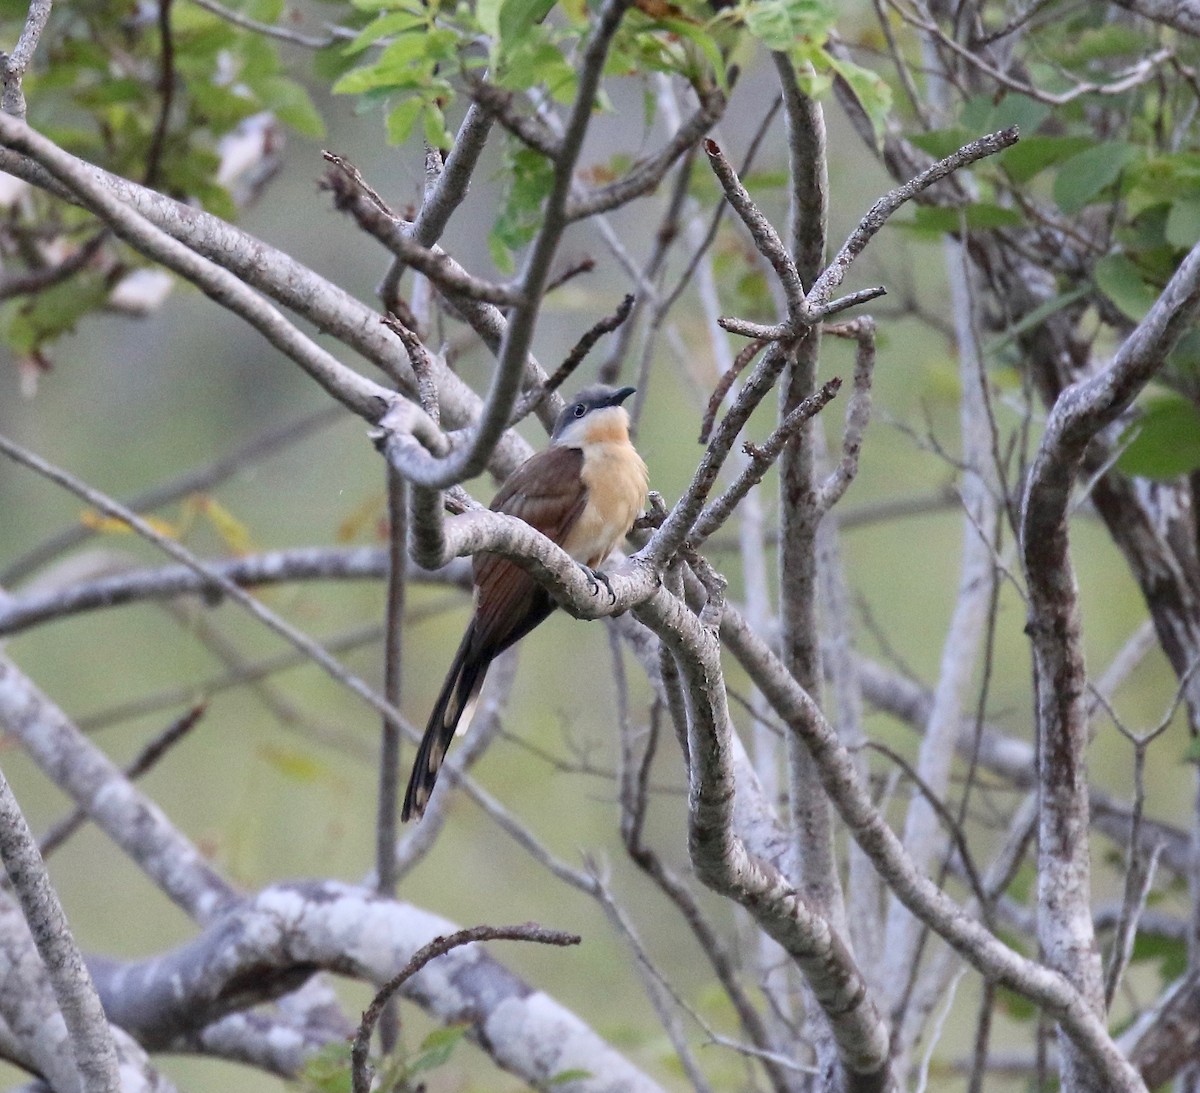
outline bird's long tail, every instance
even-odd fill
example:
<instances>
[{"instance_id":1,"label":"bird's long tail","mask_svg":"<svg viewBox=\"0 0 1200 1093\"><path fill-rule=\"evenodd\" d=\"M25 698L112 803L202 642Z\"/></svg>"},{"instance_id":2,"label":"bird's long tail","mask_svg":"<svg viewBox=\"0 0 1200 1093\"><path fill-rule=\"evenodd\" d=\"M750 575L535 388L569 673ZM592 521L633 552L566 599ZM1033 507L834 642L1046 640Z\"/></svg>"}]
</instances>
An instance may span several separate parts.
<instances>
[{"instance_id":1,"label":"bird's long tail","mask_svg":"<svg viewBox=\"0 0 1200 1093\"><path fill-rule=\"evenodd\" d=\"M468 629L453 660L429 719L424 735L418 749L404 799L401 816L403 821L423 815L444 758L467 706L478 696L492 658L471 649L474 633L473 624Z\"/></svg>"}]
</instances>

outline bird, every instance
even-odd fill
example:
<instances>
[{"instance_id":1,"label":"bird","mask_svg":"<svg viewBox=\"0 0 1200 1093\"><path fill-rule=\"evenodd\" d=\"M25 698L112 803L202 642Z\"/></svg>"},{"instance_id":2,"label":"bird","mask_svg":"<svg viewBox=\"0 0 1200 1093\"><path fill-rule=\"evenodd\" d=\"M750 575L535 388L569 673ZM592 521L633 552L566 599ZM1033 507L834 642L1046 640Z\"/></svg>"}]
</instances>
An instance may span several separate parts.
<instances>
[{"instance_id":1,"label":"bird","mask_svg":"<svg viewBox=\"0 0 1200 1093\"><path fill-rule=\"evenodd\" d=\"M557 544L586 569L593 582L608 584L598 569L631 529L647 500L649 470L629 438L629 415L622 404L637 389L596 384L582 389L557 416L548 447L530 457L503 482L489 508L520 518ZM534 629L552 613L556 605L552 595L522 568L498 555L481 552L473 558L474 603L472 615L431 713L414 762L402 808L402 821L423 815L445 755L466 709L477 699L491 661Z\"/></svg>"}]
</instances>

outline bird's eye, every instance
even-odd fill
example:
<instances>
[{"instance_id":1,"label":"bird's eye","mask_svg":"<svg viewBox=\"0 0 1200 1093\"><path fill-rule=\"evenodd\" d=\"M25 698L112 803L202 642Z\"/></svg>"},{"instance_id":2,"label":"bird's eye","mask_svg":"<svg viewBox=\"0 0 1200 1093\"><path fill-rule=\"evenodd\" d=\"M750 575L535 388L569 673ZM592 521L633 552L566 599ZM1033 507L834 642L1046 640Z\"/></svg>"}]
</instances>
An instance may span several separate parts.
<instances>
[{"instance_id":1,"label":"bird's eye","mask_svg":"<svg viewBox=\"0 0 1200 1093\"><path fill-rule=\"evenodd\" d=\"M583 403L578 403L573 407L572 411L574 418L581 418L586 412L586 405Z\"/></svg>"}]
</instances>

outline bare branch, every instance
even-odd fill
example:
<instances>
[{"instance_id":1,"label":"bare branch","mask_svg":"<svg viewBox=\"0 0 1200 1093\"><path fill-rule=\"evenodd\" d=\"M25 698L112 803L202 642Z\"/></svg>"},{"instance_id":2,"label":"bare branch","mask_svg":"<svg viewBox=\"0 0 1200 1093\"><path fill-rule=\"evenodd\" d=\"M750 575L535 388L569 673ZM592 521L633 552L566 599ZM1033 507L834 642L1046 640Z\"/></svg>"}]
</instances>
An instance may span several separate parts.
<instances>
[{"instance_id":1,"label":"bare branch","mask_svg":"<svg viewBox=\"0 0 1200 1093\"><path fill-rule=\"evenodd\" d=\"M349 369L305 335L233 275L205 259L157 228L95 180L79 161L18 120L0 113L0 143L42 165L130 245L201 287L208 295L253 325L269 342L298 364L333 397L370 422L379 420L393 397L383 388Z\"/></svg>"},{"instance_id":2,"label":"bare branch","mask_svg":"<svg viewBox=\"0 0 1200 1093\"><path fill-rule=\"evenodd\" d=\"M733 407L729 410L708 446L689 487L640 553L653 565L661 565L675 553L689 534L692 525L698 517L734 441L750 415L766 395L787 363L789 349L779 342L775 342L744 384Z\"/></svg>"},{"instance_id":3,"label":"bare branch","mask_svg":"<svg viewBox=\"0 0 1200 1093\"><path fill-rule=\"evenodd\" d=\"M788 442L795 437L799 429L816 415L835 397L841 386L841 378L833 377L787 415L761 446L746 442L742 447L749 460L734 483L718 498L707 507L696 520L689 538L689 545L695 550L711 535L720 529L737 508L751 488L759 483L779 456Z\"/></svg>"},{"instance_id":4,"label":"bare branch","mask_svg":"<svg viewBox=\"0 0 1200 1093\"><path fill-rule=\"evenodd\" d=\"M808 315L804 305L805 291L795 264L776 231L757 207L714 140L709 139L704 142L704 150L725 194L726 199L747 228L758 250L774 269L787 298L789 327L794 330L798 325L807 325Z\"/></svg>"},{"instance_id":5,"label":"bare branch","mask_svg":"<svg viewBox=\"0 0 1200 1093\"><path fill-rule=\"evenodd\" d=\"M514 423L542 405L549 395L560 388L582 362L601 337L619 328L628 320L636 299L630 294L625 296L612 315L603 318L597 322L581 336L560 365L547 379L542 387L526 396L516 407L513 414Z\"/></svg>"},{"instance_id":6,"label":"bare branch","mask_svg":"<svg viewBox=\"0 0 1200 1093\"><path fill-rule=\"evenodd\" d=\"M874 204L808 292L805 303L810 314L824 315L832 293L842 282L849 267L891 215L903 205L945 177L981 159L999 152L1017 142L1020 134L1015 126L971 141L957 151L925 169L909 182L892 190Z\"/></svg>"},{"instance_id":7,"label":"bare branch","mask_svg":"<svg viewBox=\"0 0 1200 1093\"><path fill-rule=\"evenodd\" d=\"M569 221L576 221L622 206L655 189L673 165L699 141L723 116L727 102L725 94L715 87L699 93L700 104L696 111L679 125L676 131L656 154L633 166L625 176L591 192L574 198L566 207L566 216Z\"/></svg>"},{"instance_id":8,"label":"bare branch","mask_svg":"<svg viewBox=\"0 0 1200 1093\"><path fill-rule=\"evenodd\" d=\"M208 921L235 896L230 886L152 802L132 786L116 766L8 659L0 654L0 721L18 740L49 778L88 812L89 817L179 906L199 921Z\"/></svg>"},{"instance_id":9,"label":"bare branch","mask_svg":"<svg viewBox=\"0 0 1200 1093\"><path fill-rule=\"evenodd\" d=\"M100 577L49 590L9 596L0 602L0 635L12 635L41 624L80 613L155 599L165 599L183 595L198 595L212 602L220 599L223 590L206 574L182 564L147 570L137 569ZM387 566L385 551L379 547L345 547L341 548L301 548L206 562L207 568L239 586L252 587L297 581L332 580L374 580L384 577ZM455 562L435 573L410 563L410 579L460 585L468 579L467 567Z\"/></svg>"},{"instance_id":10,"label":"bare branch","mask_svg":"<svg viewBox=\"0 0 1200 1093\"><path fill-rule=\"evenodd\" d=\"M0 96L0 108L5 114L24 120L26 111L22 82L51 12L52 0L31 0L24 25L18 40L11 53L0 54L2 89Z\"/></svg>"},{"instance_id":11,"label":"bare branch","mask_svg":"<svg viewBox=\"0 0 1200 1093\"><path fill-rule=\"evenodd\" d=\"M327 151L322 156L336 168L325 176L321 186L333 194L335 208L351 213L356 223L408 265L422 273L452 299L460 297L510 308L522 300L517 290L473 276L439 247L425 247L414 241L411 235L413 226L395 215L382 201L356 168L343 157Z\"/></svg>"},{"instance_id":12,"label":"bare branch","mask_svg":"<svg viewBox=\"0 0 1200 1093\"><path fill-rule=\"evenodd\" d=\"M561 141L540 118L522 113L516 106L516 93L496 86L467 72L466 77L466 90L477 106L528 147L552 161L558 157L561 151Z\"/></svg>"},{"instance_id":13,"label":"bare branch","mask_svg":"<svg viewBox=\"0 0 1200 1093\"><path fill-rule=\"evenodd\" d=\"M0 772L0 855L43 963L68 1032L79 1089L94 1093L120 1093L121 1083L116 1052L106 1015L80 954L33 837L6 778ZM0 716L0 721L13 728L8 719Z\"/></svg>"},{"instance_id":14,"label":"bare branch","mask_svg":"<svg viewBox=\"0 0 1200 1093\"><path fill-rule=\"evenodd\" d=\"M234 477L259 461L309 437L312 433L341 420L345 410L339 405L329 405L305 416L268 429L211 462L126 499L123 503L133 511L141 513L155 509L188 495L208 490ZM11 587L45 564L96 534L96 530L80 520L14 559L0 573L0 585ZM0 602L0 616L5 606Z\"/></svg>"},{"instance_id":15,"label":"bare branch","mask_svg":"<svg viewBox=\"0 0 1200 1093\"><path fill-rule=\"evenodd\" d=\"M1104 1076L1113 1092L1145 1093L1140 1079L1109 1037L1103 1022L1061 974L1015 953L959 908L922 873L912 867L901 843L877 810L866 787L860 782L854 763L810 699L759 637L727 611L721 637L769 700L776 713L801 733L817 762L826 791L855 840L869 856L899 899L983 974L1008 985L1047 1010Z\"/></svg>"},{"instance_id":16,"label":"bare branch","mask_svg":"<svg viewBox=\"0 0 1200 1093\"><path fill-rule=\"evenodd\" d=\"M1118 5L1140 16L1195 36L1200 36L1200 4L1195 0L1114 0Z\"/></svg>"},{"instance_id":17,"label":"bare branch","mask_svg":"<svg viewBox=\"0 0 1200 1093\"><path fill-rule=\"evenodd\" d=\"M433 960L461 946L483 941L516 940L558 946L578 945L582 939L577 935L547 929L530 922L519 926L497 927L484 925L459 930L449 935L436 937L415 953L400 971L381 987L363 1015L352 1048L352 1079L354 1093L368 1093L372 1076L367 1064L370 1039L386 1004L407 981Z\"/></svg>"},{"instance_id":18,"label":"bare branch","mask_svg":"<svg viewBox=\"0 0 1200 1093\"><path fill-rule=\"evenodd\" d=\"M687 725L690 762L689 848L695 869L705 884L739 901L803 969L813 992L828 1015L843 1066L861 1082L874 1078L874 1088L887 1089L889 1068L888 1033L845 944L831 924L779 873L765 861L748 854L742 840L733 834L734 773L730 749L731 728L719 660L719 643L672 595L662 591L634 611L637 617L658 632L688 684Z\"/></svg>"},{"instance_id":19,"label":"bare branch","mask_svg":"<svg viewBox=\"0 0 1200 1093\"><path fill-rule=\"evenodd\" d=\"M1088 797L1086 750L1089 739L1086 682L1078 601L1070 556L1067 520L1071 488L1090 440L1115 419L1161 367L1167 353L1200 310L1200 249L1197 245L1184 260L1144 320L1124 342L1108 368L1064 391L1054 406L1029 477L1022 507L1021 546L1030 599L1028 627L1036 667L1039 754L1042 806L1039 840L1040 905L1039 938L1049 964L1072 979L1094 1012L1103 1011L1103 986L1090 913L1090 865L1087 835Z\"/></svg>"},{"instance_id":20,"label":"bare branch","mask_svg":"<svg viewBox=\"0 0 1200 1093\"><path fill-rule=\"evenodd\" d=\"M73 476L14 444L6 438L0 436L0 453L37 472L103 512L127 525L138 534L209 581L264 625L305 653L334 679L344 685L369 705L388 716L398 716L392 707L360 678L350 673L312 639L247 593L238 585L203 562L173 539L161 533L146 521L123 506L81 482Z\"/></svg>"},{"instance_id":21,"label":"bare branch","mask_svg":"<svg viewBox=\"0 0 1200 1093\"><path fill-rule=\"evenodd\" d=\"M353 29L329 26L323 36L310 35L287 27L261 22L223 5L216 0L191 0L191 2L235 26L275 39L315 50L324 49L340 40L351 40L357 35Z\"/></svg>"},{"instance_id":22,"label":"bare branch","mask_svg":"<svg viewBox=\"0 0 1200 1093\"><path fill-rule=\"evenodd\" d=\"M842 442L842 454L837 466L821 485L816 504L821 511L827 511L840 500L857 474L859 456L871 412L871 392L875 363L875 323L869 316L862 316L844 324L826 325L824 333L832 336L853 338L857 343L857 349L852 393L847 405Z\"/></svg>"},{"instance_id":23,"label":"bare branch","mask_svg":"<svg viewBox=\"0 0 1200 1093\"><path fill-rule=\"evenodd\" d=\"M765 340L757 340L752 342L738 353L731 367L724 372L709 399L702 422L698 440L701 445L708 444L719 408L737 378L745 368L769 342Z\"/></svg>"}]
</instances>

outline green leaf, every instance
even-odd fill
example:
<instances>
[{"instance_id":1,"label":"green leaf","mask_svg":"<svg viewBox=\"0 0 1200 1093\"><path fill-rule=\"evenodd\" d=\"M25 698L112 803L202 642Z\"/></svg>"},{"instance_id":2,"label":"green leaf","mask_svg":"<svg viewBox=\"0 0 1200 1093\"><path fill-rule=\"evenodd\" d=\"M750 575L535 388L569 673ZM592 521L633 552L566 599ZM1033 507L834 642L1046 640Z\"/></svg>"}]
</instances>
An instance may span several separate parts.
<instances>
[{"instance_id":1,"label":"green leaf","mask_svg":"<svg viewBox=\"0 0 1200 1093\"><path fill-rule=\"evenodd\" d=\"M1029 137L1023 137L1019 143L1003 151L998 158L1000 163L1010 175L1014 182L1021 183L1027 182L1043 170L1069 159L1092 147L1095 142L1092 138L1077 136L1058 137L1033 135Z\"/></svg>"},{"instance_id":2,"label":"green leaf","mask_svg":"<svg viewBox=\"0 0 1200 1093\"><path fill-rule=\"evenodd\" d=\"M392 144L399 145L408 140L423 109L424 103L420 97L413 95L403 99L388 112L386 122L387 140Z\"/></svg>"},{"instance_id":3,"label":"green leaf","mask_svg":"<svg viewBox=\"0 0 1200 1093\"><path fill-rule=\"evenodd\" d=\"M1187 966L1187 950L1185 941L1170 939L1139 931L1135 939L1131 959L1136 962L1159 961L1159 974L1165 982L1171 982L1183 974Z\"/></svg>"},{"instance_id":4,"label":"green leaf","mask_svg":"<svg viewBox=\"0 0 1200 1093\"><path fill-rule=\"evenodd\" d=\"M742 13L748 31L770 49L789 52L803 40L822 45L833 28L836 17L836 7L825 0L751 0Z\"/></svg>"},{"instance_id":5,"label":"green leaf","mask_svg":"<svg viewBox=\"0 0 1200 1093\"><path fill-rule=\"evenodd\" d=\"M453 138L447 128L443 112L436 101L430 101L425 103L423 114L424 132L425 142L431 147L445 150L449 150L453 144Z\"/></svg>"},{"instance_id":6,"label":"green leaf","mask_svg":"<svg viewBox=\"0 0 1200 1093\"><path fill-rule=\"evenodd\" d=\"M475 17L482 32L495 43L500 39L500 10L504 0L477 0L475 11Z\"/></svg>"},{"instance_id":7,"label":"green leaf","mask_svg":"<svg viewBox=\"0 0 1200 1093\"><path fill-rule=\"evenodd\" d=\"M892 106L891 88L875 72L849 61L826 54L832 68L846 83L871 121L877 143L882 140Z\"/></svg>"},{"instance_id":8,"label":"green leaf","mask_svg":"<svg viewBox=\"0 0 1200 1093\"><path fill-rule=\"evenodd\" d=\"M1022 134L1033 135L1035 131L1050 114L1051 107L1028 96L1017 93L1006 94L997 102L991 94L977 95L966 101L960 114L960 125L968 131L975 134L988 133L1015 125L1021 129Z\"/></svg>"},{"instance_id":9,"label":"green leaf","mask_svg":"<svg viewBox=\"0 0 1200 1093\"><path fill-rule=\"evenodd\" d=\"M1170 210L1166 220L1165 235L1167 242L1178 248L1191 249L1200 239L1200 197L1181 197L1170 206Z\"/></svg>"},{"instance_id":10,"label":"green leaf","mask_svg":"<svg viewBox=\"0 0 1200 1093\"><path fill-rule=\"evenodd\" d=\"M1155 399L1149 403L1139 420L1126 430L1125 437L1133 436L1117 461L1117 468L1127 474L1162 480L1170 480L1200 468L1200 410L1194 402L1176 394L1169 394Z\"/></svg>"},{"instance_id":11,"label":"green leaf","mask_svg":"<svg viewBox=\"0 0 1200 1093\"><path fill-rule=\"evenodd\" d=\"M1136 322L1142 319L1158 297L1158 290L1146 282L1138 266L1126 254L1115 252L1100 259L1093 268L1093 280L1102 293L1128 317Z\"/></svg>"},{"instance_id":12,"label":"green leaf","mask_svg":"<svg viewBox=\"0 0 1200 1093\"><path fill-rule=\"evenodd\" d=\"M427 21L422 15L406 10L388 12L378 17L361 30L355 39L341 48L346 56L356 55L382 38L415 30L425 25Z\"/></svg>"},{"instance_id":13,"label":"green leaf","mask_svg":"<svg viewBox=\"0 0 1200 1093\"><path fill-rule=\"evenodd\" d=\"M572 98L577 81L577 70L567 60L558 48L549 42L529 40L505 56L502 69L496 81L503 87L514 90L523 90L536 86L542 87L558 100L562 100L565 93Z\"/></svg>"},{"instance_id":14,"label":"green leaf","mask_svg":"<svg viewBox=\"0 0 1200 1093\"><path fill-rule=\"evenodd\" d=\"M1064 40L1055 50L1055 60L1065 65L1079 66L1092 61L1124 56L1144 57L1152 48L1154 43L1147 34L1129 25L1116 22L1108 22L1100 26L1085 28Z\"/></svg>"},{"instance_id":15,"label":"green leaf","mask_svg":"<svg viewBox=\"0 0 1200 1093\"><path fill-rule=\"evenodd\" d=\"M1129 171L1133 181L1127 200L1132 213L1136 213L1154 205L1173 203L1183 195L1194 194L1200 190L1200 154L1187 152L1155 156L1142 161Z\"/></svg>"},{"instance_id":16,"label":"green leaf","mask_svg":"<svg viewBox=\"0 0 1200 1093\"><path fill-rule=\"evenodd\" d=\"M593 1072L583 1068L571 1068L558 1072L550 1078L548 1084L553 1085L564 1084L568 1082L581 1081L594 1077Z\"/></svg>"},{"instance_id":17,"label":"green leaf","mask_svg":"<svg viewBox=\"0 0 1200 1093\"><path fill-rule=\"evenodd\" d=\"M553 8L555 0L501 0L498 23L499 40L504 50L520 44L532 28L542 22Z\"/></svg>"},{"instance_id":18,"label":"green leaf","mask_svg":"<svg viewBox=\"0 0 1200 1093\"><path fill-rule=\"evenodd\" d=\"M501 212L489 236L489 247L493 260L502 272L510 272L514 268L513 253L531 239L541 222L541 211L543 200L549 192L553 181L553 167L543 156L527 148L519 147L506 157L507 172L504 177L506 185Z\"/></svg>"},{"instance_id":19,"label":"green leaf","mask_svg":"<svg viewBox=\"0 0 1200 1093\"><path fill-rule=\"evenodd\" d=\"M225 132L232 128L239 122L260 111L260 104L243 90L207 81L196 81L188 88L194 113L214 130Z\"/></svg>"},{"instance_id":20,"label":"green leaf","mask_svg":"<svg viewBox=\"0 0 1200 1093\"><path fill-rule=\"evenodd\" d=\"M295 81L284 77L271 77L257 86L264 105L274 113L278 119L301 135L320 140L325 134L324 122L304 87Z\"/></svg>"},{"instance_id":21,"label":"green leaf","mask_svg":"<svg viewBox=\"0 0 1200 1093\"><path fill-rule=\"evenodd\" d=\"M300 1077L300 1087L305 1090L311 1090L315 1093L350 1093L352 1086L352 1075L349 1044L344 1042L335 1042L325 1046L305 1061Z\"/></svg>"},{"instance_id":22,"label":"green leaf","mask_svg":"<svg viewBox=\"0 0 1200 1093\"><path fill-rule=\"evenodd\" d=\"M428 68L427 51L427 35L407 34L398 38L387 46L373 64L353 69L335 83L332 90L336 94L358 93L381 88L412 88L422 85Z\"/></svg>"},{"instance_id":23,"label":"green leaf","mask_svg":"<svg viewBox=\"0 0 1200 1093\"><path fill-rule=\"evenodd\" d=\"M470 1026L464 1023L444 1027L431 1032L422 1043L422 1051L405 1067L406 1075L410 1076L442 1066L447 1062L454 1050L464 1037Z\"/></svg>"},{"instance_id":24,"label":"green leaf","mask_svg":"<svg viewBox=\"0 0 1200 1093\"><path fill-rule=\"evenodd\" d=\"M115 78L80 90L75 97L80 104L91 107L121 103L140 102L146 98L148 89L145 81L131 78Z\"/></svg>"},{"instance_id":25,"label":"green leaf","mask_svg":"<svg viewBox=\"0 0 1200 1093\"><path fill-rule=\"evenodd\" d=\"M722 55L720 46L707 28L686 20L668 17L657 20L660 25L671 34L680 39L692 43L699 51L708 63L710 74L722 91L728 92L728 66Z\"/></svg>"},{"instance_id":26,"label":"green leaf","mask_svg":"<svg viewBox=\"0 0 1200 1093\"><path fill-rule=\"evenodd\" d=\"M1122 171L1137 159L1140 150L1135 146L1121 141L1106 141L1092 146L1062 163L1056 176L1053 191L1055 201L1065 213L1075 213L1080 211L1120 177Z\"/></svg>"},{"instance_id":27,"label":"green leaf","mask_svg":"<svg viewBox=\"0 0 1200 1093\"><path fill-rule=\"evenodd\" d=\"M98 272L86 271L61 283L53 285L34 295L9 301L0 312L0 327L9 346L18 354L27 354L66 333L72 332L80 319L103 304L108 295L108 285Z\"/></svg>"}]
</instances>

